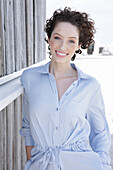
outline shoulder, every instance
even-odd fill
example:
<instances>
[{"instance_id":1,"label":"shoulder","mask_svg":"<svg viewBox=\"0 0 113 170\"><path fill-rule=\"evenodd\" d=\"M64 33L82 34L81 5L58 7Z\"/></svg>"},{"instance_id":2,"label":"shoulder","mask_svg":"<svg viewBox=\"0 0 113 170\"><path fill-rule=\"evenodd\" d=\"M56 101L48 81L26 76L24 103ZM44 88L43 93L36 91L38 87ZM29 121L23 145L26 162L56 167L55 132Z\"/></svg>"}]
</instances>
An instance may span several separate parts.
<instances>
[{"instance_id":1,"label":"shoulder","mask_svg":"<svg viewBox=\"0 0 113 170\"><path fill-rule=\"evenodd\" d=\"M94 77L84 72L78 68L77 68L79 80L80 78L82 81L83 82L88 85L90 86L88 87L92 87L91 88L96 90L97 89L100 87L100 84L98 80Z\"/></svg>"},{"instance_id":2,"label":"shoulder","mask_svg":"<svg viewBox=\"0 0 113 170\"><path fill-rule=\"evenodd\" d=\"M22 75L21 76L20 80L23 86L25 83L27 83L33 79L35 76L36 78L36 74L37 75L40 73L44 66L39 66L37 67L29 68L23 71Z\"/></svg>"}]
</instances>

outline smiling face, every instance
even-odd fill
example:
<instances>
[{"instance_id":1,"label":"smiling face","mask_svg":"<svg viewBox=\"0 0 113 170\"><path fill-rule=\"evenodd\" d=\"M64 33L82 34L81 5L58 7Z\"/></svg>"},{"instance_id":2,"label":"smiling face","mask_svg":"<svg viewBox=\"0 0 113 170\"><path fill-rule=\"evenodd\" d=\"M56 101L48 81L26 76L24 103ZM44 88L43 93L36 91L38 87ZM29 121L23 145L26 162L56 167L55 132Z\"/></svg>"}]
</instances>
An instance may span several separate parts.
<instances>
[{"instance_id":1,"label":"smiling face","mask_svg":"<svg viewBox=\"0 0 113 170\"><path fill-rule=\"evenodd\" d=\"M52 60L56 61L57 62L70 62L70 61L76 50L78 50L80 48L79 41L79 32L78 28L70 23L66 22L61 22L57 24L54 29L51 35L50 39L48 39L48 42L50 46L50 50L52 55Z\"/></svg>"}]
</instances>

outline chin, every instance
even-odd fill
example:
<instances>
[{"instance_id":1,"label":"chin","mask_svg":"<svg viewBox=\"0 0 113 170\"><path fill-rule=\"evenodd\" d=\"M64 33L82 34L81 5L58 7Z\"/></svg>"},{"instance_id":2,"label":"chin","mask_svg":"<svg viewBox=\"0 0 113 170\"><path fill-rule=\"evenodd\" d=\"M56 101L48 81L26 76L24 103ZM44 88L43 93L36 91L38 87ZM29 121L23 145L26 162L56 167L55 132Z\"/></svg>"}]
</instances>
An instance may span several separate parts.
<instances>
[{"instance_id":1,"label":"chin","mask_svg":"<svg viewBox=\"0 0 113 170\"><path fill-rule=\"evenodd\" d=\"M53 62L59 63L63 63L61 64L69 62L70 64L70 60L65 58L60 58L56 57L58 58L54 57L56 58L52 58Z\"/></svg>"}]
</instances>

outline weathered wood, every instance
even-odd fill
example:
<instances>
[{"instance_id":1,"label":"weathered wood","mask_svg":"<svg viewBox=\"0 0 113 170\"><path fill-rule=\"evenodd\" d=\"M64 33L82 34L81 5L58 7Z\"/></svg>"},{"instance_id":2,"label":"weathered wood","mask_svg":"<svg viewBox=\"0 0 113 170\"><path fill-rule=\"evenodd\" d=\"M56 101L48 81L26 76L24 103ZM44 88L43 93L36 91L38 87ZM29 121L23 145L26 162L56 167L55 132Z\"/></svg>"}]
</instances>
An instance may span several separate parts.
<instances>
[{"instance_id":1,"label":"weathered wood","mask_svg":"<svg viewBox=\"0 0 113 170\"><path fill-rule=\"evenodd\" d=\"M24 167L27 160L26 155L25 146L25 142L23 138L21 138L21 152L22 150L21 155L21 170L24 170ZM21 97L21 121L23 117L22 112L22 101L23 95L19 96Z\"/></svg>"},{"instance_id":2,"label":"weathered wood","mask_svg":"<svg viewBox=\"0 0 113 170\"><path fill-rule=\"evenodd\" d=\"M14 152L14 103L11 103L8 107L7 105L6 111L7 115L6 116L7 122L6 120L7 126L7 158L8 170L12 170L14 169L13 165L14 167L13 163L13 159L14 155L13 156Z\"/></svg>"},{"instance_id":3,"label":"weathered wood","mask_svg":"<svg viewBox=\"0 0 113 170\"><path fill-rule=\"evenodd\" d=\"M42 49L43 53L43 59L40 60L46 59L46 52L47 54L46 49L46 43L44 39L45 39L46 35L46 34L43 30L43 51ZM46 12L45 14L46 5L45 0L41 0L44 2L42 2L43 6L43 29L44 31L44 27L46 22Z\"/></svg>"},{"instance_id":4,"label":"weathered wood","mask_svg":"<svg viewBox=\"0 0 113 170\"><path fill-rule=\"evenodd\" d=\"M38 5L38 1L36 0L34 0L33 8L34 10L34 18L33 22L34 26L34 60L36 64L38 61L38 47L37 49L38 45L38 16L37 12L38 8L37 9Z\"/></svg>"},{"instance_id":5,"label":"weathered wood","mask_svg":"<svg viewBox=\"0 0 113 170\"><path fill-rule=\"evenodd\" d=\"M22 46L21 45L22 49L21 47L21 53L22 57L21 60L21 64L22 68L23 68L27 67L27 63L26 48L26 19L25 10L26 12L25 4L25 0L21 0L20 3L21 13L21 17L20 15L21 19L21 34L22 34L21 38L21 42Z\"/></svg>"},{"instance_id":6,"label":"weathered wood","mask_svg":"<svg viewBox=\"0 0 113 170\"><path fill-rule=\"evenodd\" d=\"M0 110L2 110L0 113L0 170L24 170L26 159L26 155L24 141L20 136L19 131L21 126L22 114L22 96L19 96L23 93L23 89L19 83L19 78L23 70L21 69L31 65L40 61L46 58L44 53L46 48L44 38L44 26L46 11L46 1L44 0L0 0L0 75L3 76L0 80ZM42 62L34 66L38 66L46 63L47 61ZM17 73L14 71L19 71ZM8 75L4 76L3 75Z\"/></svg>"},{"instance_id":7,"label":"weathered wood","mask_svg":"<svg viewBox=\"0 0 113 170\"><path fill-rule=\"evenodd\" d=\"M41 18L41 14L43 17L44 9L45 11L43 4L44 1L42 0L43 1L38 0L37 13L38 28L37 30L38 32L37 36L38 35L37 39L38 43L37 49L38 51L38 62L42 60L43 57L46 57L44 56L43 55L43 49L44 51L43 47L44 39L44 20L42 16Z\"/></svg>"},{"instance_id":8,"label":"weathered wood","mask_svg":"<svg viewBox=\"0 0 113 170\"><path fill-rule=\"evenodd\" d=\"M26 29L27 35L27 43L26 41L27 45L27 52L28 66L32 65L33 63L33 1L29 0L26 0L26 15L27 19L26 22L27 28L26 26L27 31Z\"/></svg>"},{"instance_id":9,"label":"weathered wood","mask_svg":"<svg viewBox=\"0 0 113 170\"><path fill-rule=\"evenodd\" d=\"M15 100L14 104L15 103L14 107L16 115L15 113L14 118L14 128L15 126L14 131L14 152L15 150L14 155L14 169L19 170L21 169L21 137L19 133L19 131L21 127L21 111L22 113L21 106L21 97L19 97Z\"/></svg>"},{"instance_id":10,"label":"weathered wood","mask_svg":"<svg viewBox=\"0 0 113 170\"><path fill-rule=\"evenodd\" d=\"M21 36L22 38L21 27L21 23L22 25L21 21L21 17L20 17L21 15L20 0L16 0L15 2L14 0L14 26L15 26L14 28L15 32L14 30L15 36L14 35L15 43L15 63L16 61L15 66L16 67L15 70L17 71L21 69L21 62L22 54L21 56L22 48L22 40Z\"/></svg>"},{"instance_id":11,"label":"weathered wood","mask_svg":"<svg viewBox=\"0 0 113 170\"><path fill-rule=\"evenodd\" d=\"M3 170L3 122L2 124L3 120L3 114L4 113L0 112L0 170Z\"/></svg>"},{"instance_id":12,"label":"weathered wood","mask_svg":"<svg viewBox=\"0 0 113 170\"><path fill-rule=\"evenodd\" d=\"M17 79L12 79L14 80L10 81L2 86L1 85L0 92L1 95L0 96L0 110L1 110L5 107L12 102L19 96L23 93L23 89L20 83L20 78L15 78Z\"/></svg>"},{"instance_id":13,"label":"weathered wood","mask_svg":"<svg viewBox=\"0 0 113 170\"><path fill-rule=\"evenodd\" d=\"M6 119L6 108L2 111L3 117L3 125L2 123L3 127L3 163L4 161L3 166L3 170L7 170L8 169L7 166L7 132L6 134L7 131L6 126L7 128Z\"/></svg>"},{"instance_id":14,"label":"weathered wood","mask_svg":"<svg viewBox=\"0 0 113 170\"><path fill-rule=\"evenodd\" d=\"M3 76L0 78L0 85L2 85L10 81L12 81L12 80L17 78L20 77L24 69L22 70L21 70L17 72L15 72L11 74Z\"/></svg>"},{"instance_id":15,"label":"weathered wood","mask_svg":"<svg viewBox=\"0 0 113 170\"><path fill-rule=\"evenodd\" d=\"M15 71L15 66L14 51L14 23L13 8L13 1L6 0L4 1L4 5L5 11L4 9L5 15L4 14L5 20L5 29L6 27L5 36L5 41L6 39L5 44L6 42L5 46L6 46L5 50L5 54L6 58L5 57L6 67L6 74L9 74Z\"/></svg>"},{"instance_id":16,"label":"weathered wood","mask_svg":"<svg viewBox=\"0 0 113 170\"><path fill-rule=\"evenodd\" d=\"M3 4L3 0L0 0L0 77L4 75L4 13Z\"/></svg>"}]
</instances>

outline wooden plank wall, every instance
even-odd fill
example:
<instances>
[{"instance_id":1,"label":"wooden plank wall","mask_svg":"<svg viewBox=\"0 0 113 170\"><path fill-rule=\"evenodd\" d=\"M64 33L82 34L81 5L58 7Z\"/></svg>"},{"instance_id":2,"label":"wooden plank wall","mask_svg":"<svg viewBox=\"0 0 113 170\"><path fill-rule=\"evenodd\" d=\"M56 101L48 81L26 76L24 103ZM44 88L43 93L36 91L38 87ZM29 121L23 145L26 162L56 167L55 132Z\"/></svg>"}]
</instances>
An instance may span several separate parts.
<instances>
[{"instance_id":1,"label":"wooden plank wall","mask_svg":"<svg viewBox=\"0 0 113 170\"><path fill-rule=\"evenodd\" d=\"M0 0L0 77L6 75L7 75L38 62L44 60L46 57L46 48L44 40L45 35L44 31L44 27L46 15L46 0ZM19 134L19 130L21 126L22 114L22 96L18 98L8 106L0 112L0 170L23 170L26 159L24 141Z\"/></svg>"}]
</instances>

